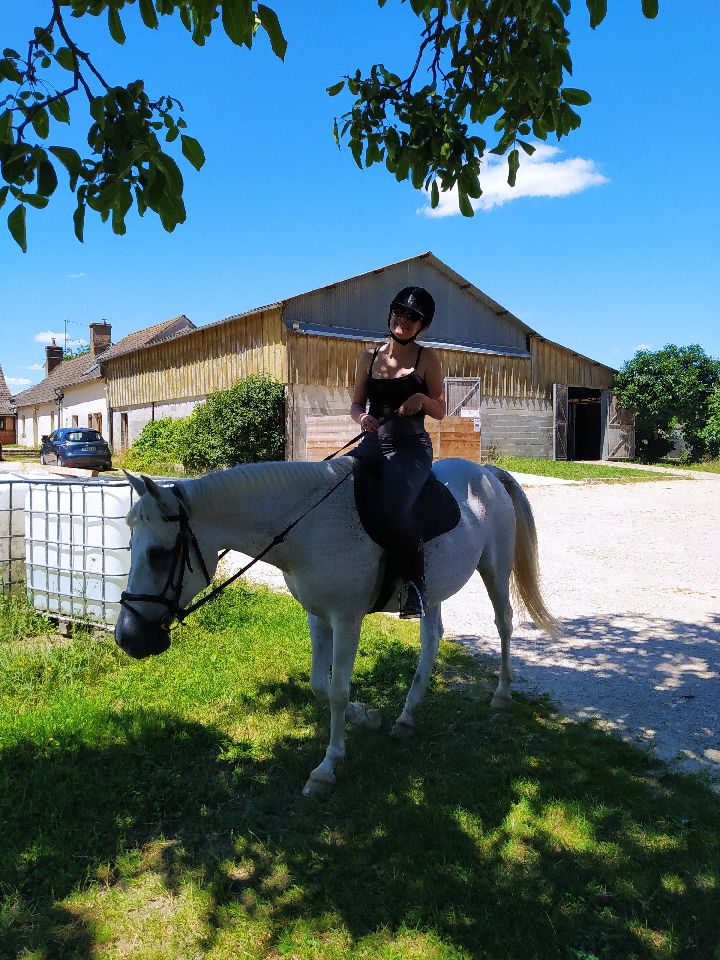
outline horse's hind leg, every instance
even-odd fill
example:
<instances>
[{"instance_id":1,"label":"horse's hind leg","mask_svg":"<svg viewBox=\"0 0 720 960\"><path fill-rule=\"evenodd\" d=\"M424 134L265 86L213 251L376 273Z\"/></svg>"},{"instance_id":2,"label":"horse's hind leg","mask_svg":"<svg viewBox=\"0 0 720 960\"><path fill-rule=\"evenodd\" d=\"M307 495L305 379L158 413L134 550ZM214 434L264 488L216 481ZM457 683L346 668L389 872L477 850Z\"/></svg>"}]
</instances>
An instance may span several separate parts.
<instances>
[{"instance_id":1,"label":"horse's hind leg","mask_svg":"<svg viewBox=\"0 0 720 960\"><path fill-rule=\"evenodd\" d=\"M416 671L402 711L391 731L391 736L398 739L410 739L414 734L416 713L424 698L437 655L440 640L443 634L443 628L441 616L441 606L439 604L428 608L420 624L421 652Z\"/></svg>"},{"instance_id":2,"label":"horse's hind leg","mask_svg":"<svg viewBox=\"0 0 720 960\"><path fill-rule=\"evenodd\" d=\"M494 609L496 626L501 640L501 661L498 686L491 701L491 706L496 709L507 707L512 703L511 685L513 676L510 664L510 643L513 627L513 611L510 601L510 564L504 565L501 571L494 565L481 562L478 569L484 582Z\"/></svg>"},{"instance_id":3,"label":"horse's hind leg","mask_svg":"<svg viewBox=\"0 0 720 960\"><path fill-rule=\"evenodd\" d=\"M330 674L332 662L332 650L333 634L331 625L326 621L312 614L308 613L307 617L311 640L312 660L310 679L310 687L317 701L325 704L329 703L330 689Z\"/></svg>"}]
</instances>

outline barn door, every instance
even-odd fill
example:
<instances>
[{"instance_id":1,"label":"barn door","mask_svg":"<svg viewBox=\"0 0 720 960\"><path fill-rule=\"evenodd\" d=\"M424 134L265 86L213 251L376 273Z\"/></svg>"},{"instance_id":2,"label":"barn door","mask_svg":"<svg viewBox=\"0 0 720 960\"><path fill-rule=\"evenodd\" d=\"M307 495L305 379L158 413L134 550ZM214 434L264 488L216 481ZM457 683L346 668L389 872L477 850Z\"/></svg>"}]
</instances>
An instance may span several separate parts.
<instances>
[{"instance_id":1,"label":"barn door","mask_svg":"<svg viewBox=\"0 0 720 960\"><path fill-rule=\"evenodd\" d=\"M476 378L445 377L445 393L447 416L471 417L476 418L480 416L480 408L482 397L482 381Z\"/></svg>"},{"instance_id":2,"label":"barn door","mask_svg":"<svg viewBox=\"0 0 720 960\"><path fill-rule=\"evenodd\" d=\"M601 423L603 428L602 455L603 460L624 460L633 459L635 455L635 415L630 411L620 407L615 396L610 389L606 389L601 392Z\"/></svg>"},{"instance_id":3,"label":"barn door","mask_svg":"<svg viewBox=\"0 0 720 960\"><path fill-rule=\"evenodd\" d=\"M567 460L568 456L567 444L568 426L568 389L567 385L555 383L553 387L553 460Z\"/></svg>"}]
</instances>

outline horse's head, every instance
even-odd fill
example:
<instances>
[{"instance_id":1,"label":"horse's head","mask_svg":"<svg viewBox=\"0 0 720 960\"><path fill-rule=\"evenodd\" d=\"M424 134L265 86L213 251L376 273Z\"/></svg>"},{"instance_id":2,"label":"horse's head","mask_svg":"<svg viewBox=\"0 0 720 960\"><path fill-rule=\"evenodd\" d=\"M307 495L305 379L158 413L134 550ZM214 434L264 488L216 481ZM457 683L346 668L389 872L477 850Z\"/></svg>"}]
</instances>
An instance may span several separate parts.
<instances>
[{"instance_id":1,"label":"horse's head","mask_svg":"<svg viewBox=\"0 0 720 960\"><path fill-rule=\"evenodd\" d=\"M127 522L131 530L130 548L131 560L127 589L121 596L121 609L115 630L116 643L128 654L139 659L164 652L170 645L170 625L196 594L206 586L215 570L217 562L217 551L202 531L192 527L185 496L180 485L159 485L149 478L125 473L139 499L127 514Z\"/></svg>"}]
</instances>

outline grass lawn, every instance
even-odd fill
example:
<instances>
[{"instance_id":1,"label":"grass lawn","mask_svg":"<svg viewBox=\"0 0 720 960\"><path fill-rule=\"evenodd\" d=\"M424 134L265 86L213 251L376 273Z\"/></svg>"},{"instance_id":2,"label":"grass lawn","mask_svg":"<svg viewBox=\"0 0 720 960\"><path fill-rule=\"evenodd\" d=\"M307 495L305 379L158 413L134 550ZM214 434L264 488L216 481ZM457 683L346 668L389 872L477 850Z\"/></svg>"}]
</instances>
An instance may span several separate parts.
<instances>
[{"instance_id":1,"label":"grass lawn","mask_svg":"<svg viewBox=\"0 0 720 960\"><path fill-rule=\"evenodd\" d=\"M504 470L574 480L588 480L634 482L668 480L668 475L659 473L604 464L591 464L572 461L556 461L543 459L503 457L493 462Z\"/></svg>"},{"instance_id":2,"label":"grass lawn","mask_svg":"<svg viewBox=\"0 0 720 960\"><path fill-rule=\"evenodd\" d=\"M382 734L349 730L349 755L336 794L324 804L301 797L301 786L327 745L328 712L315 706L308 689L309 645L303 613L292 599L240 585L194 615L163 657L132 662L106 637L51 638L41 617L30 622L7 599L0 601L0 957L5 958L278 960L283 957L307 960L602 960L720 959L720 798L699 780L675 775L637 750L591 726L564 721L546 701L518 696L513 709L496 715L489 710L494 671L453 645L444 644L416 741L401 746ZM367 620L356 668L355 694L383 709L386 729L399 712L417 657L417 626L377 616Z\"/></svg>"},{"instance_id":3,"label":"grass lawn","mask_svg":"<svg viewBox=\"0 0 720 960\"><path fill-rule=\"evenodd\" d=\"M654 465L659 466L670 466L675 469L682 469L706 472L715 473L720 473L720 460L714 460L696 463L664 462L659 462Z\"/></svg>"}]
</instances>

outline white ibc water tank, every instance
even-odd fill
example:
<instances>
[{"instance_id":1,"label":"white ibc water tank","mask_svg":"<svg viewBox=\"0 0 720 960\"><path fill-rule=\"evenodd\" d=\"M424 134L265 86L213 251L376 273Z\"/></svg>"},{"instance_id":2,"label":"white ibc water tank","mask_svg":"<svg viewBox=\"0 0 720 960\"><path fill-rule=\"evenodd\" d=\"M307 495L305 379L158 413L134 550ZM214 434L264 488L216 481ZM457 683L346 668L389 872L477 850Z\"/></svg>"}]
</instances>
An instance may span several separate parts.
<instances>
[{"instance_id":1,"label":"white ibc water tank","mask_svg":"<svg viewBox=\"0 0 720 960\"><path fill-rule=\"evenodd\" d=\"M125 589L130 563L129 539L130 532L125 519L134 499L132 488L123 480L78 480L67 478L29 485L25 501L25 564L28 593L35 608L60 617L112 627L118 619L120 594Z\"/></svg>"},{"instance_id":2,"label":"white ibc water tank","mask_svg":"<svg viewBox=\"0 0 720 960\"><path fill-rule=\"evenodd\" d=\"M25 588L25 501L28 488L27 478L18 473L3 473L0 477L0 589L5 594L23 592Z\"/></svg>"}]
</instances>

